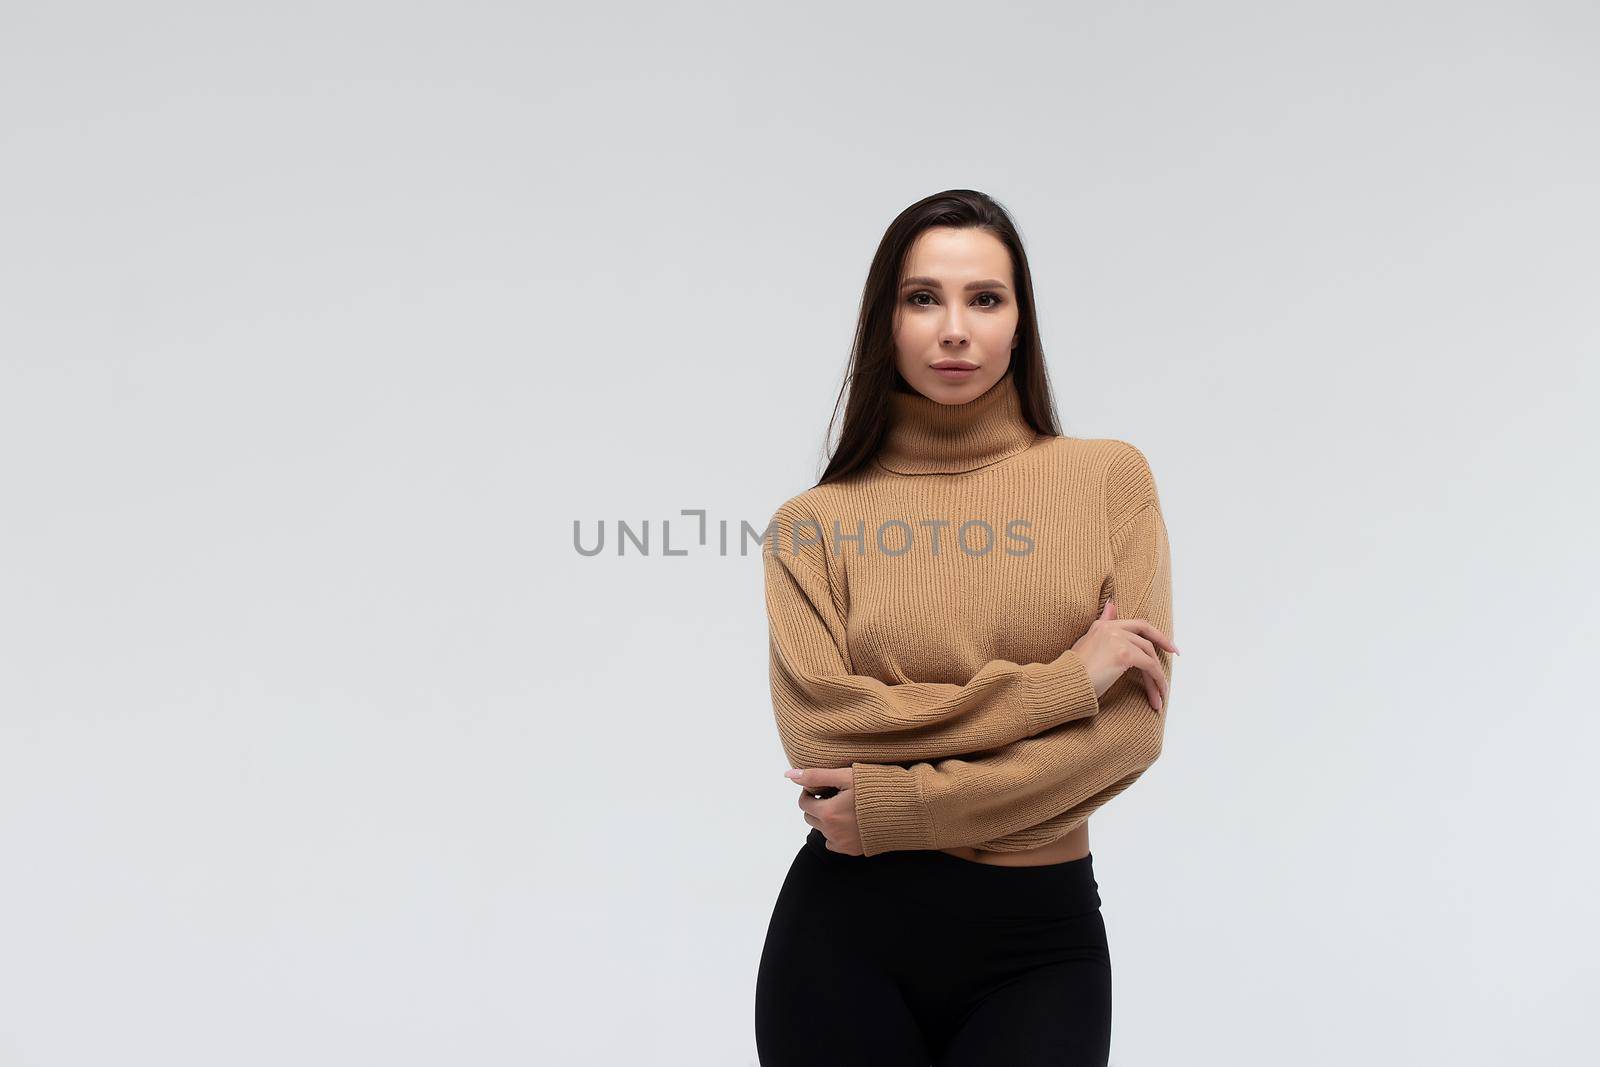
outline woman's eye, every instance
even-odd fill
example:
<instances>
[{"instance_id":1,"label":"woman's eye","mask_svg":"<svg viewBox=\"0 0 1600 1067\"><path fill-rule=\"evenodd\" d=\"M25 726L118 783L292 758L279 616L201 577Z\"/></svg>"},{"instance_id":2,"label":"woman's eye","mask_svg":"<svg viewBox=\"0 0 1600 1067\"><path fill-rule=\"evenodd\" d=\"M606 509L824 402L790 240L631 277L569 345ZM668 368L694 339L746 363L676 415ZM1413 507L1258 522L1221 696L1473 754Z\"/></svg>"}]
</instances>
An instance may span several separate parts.
<instances>
[{"instance_id":1,"label":"woman's eye","mask_svg":"<svg viewBox=\"0 0 1600 1067\"><path fill-rule=\"evenodd\" d=\"M1002 302L998 296L991 292L985 292L978 295L978 300L989 299L991 303L979 304L986 309L1000 306ZM908 302L918 306L931 306L918 298L925 297L932 299L932 294L926 290L915 292L908 297Z\"/></svg>"}]
</instances>

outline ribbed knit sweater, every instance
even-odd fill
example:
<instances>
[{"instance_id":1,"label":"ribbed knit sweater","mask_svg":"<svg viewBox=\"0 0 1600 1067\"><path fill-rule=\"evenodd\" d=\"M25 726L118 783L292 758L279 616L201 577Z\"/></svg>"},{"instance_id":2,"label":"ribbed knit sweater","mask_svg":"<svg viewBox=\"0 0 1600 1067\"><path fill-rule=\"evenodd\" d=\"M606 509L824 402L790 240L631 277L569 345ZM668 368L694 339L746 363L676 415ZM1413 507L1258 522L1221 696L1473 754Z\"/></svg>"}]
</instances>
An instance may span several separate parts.
<instances>
[{"instance_id":1,"label":"ribbed knit sweater","mask_svg":"<svg viewBox=\"0 0 1600 1067\"><path fill-rule=\"evenodd\" d=\"M810 488L781 504L769 523L763 551L773 707L782 747L792 767L854 767L855 805L864 853L969 846L1003 853L1033 849L1060 839L1139 778L1160 754L1166 712L1154 710L1133 667L1097 699L1083 663L1070 648L1112 599L1119 618L1144 618L1173 638L1170 550L1153 474L1142 452L1126 441L1039 434L1026 422L1010 371L982 396L960 405L943 405L915 392L893 392L888 432L872 463L843 480ZM1171 679L1172 655L1157 646L1161 667Z\"/></svg>"}]
</instances>

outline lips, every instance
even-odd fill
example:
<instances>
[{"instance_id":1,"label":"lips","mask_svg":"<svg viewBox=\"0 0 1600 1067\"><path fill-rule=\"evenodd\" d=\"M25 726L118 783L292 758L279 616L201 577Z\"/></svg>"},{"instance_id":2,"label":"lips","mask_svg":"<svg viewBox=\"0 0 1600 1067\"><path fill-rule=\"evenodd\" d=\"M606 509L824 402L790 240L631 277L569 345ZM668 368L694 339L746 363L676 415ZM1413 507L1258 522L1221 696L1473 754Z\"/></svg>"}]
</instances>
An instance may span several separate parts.
<instances>
[{"instance_id":1,"label":"lips","mask_svg":"<svg viewBox=\"0 0 1600 1067\"><path fill-rule=\"evenodd\" d=\"M977 365L968 361L956 360L941 360L931 365L933 369L970 370L976 369Z\"/></svg>"}]
</instances>

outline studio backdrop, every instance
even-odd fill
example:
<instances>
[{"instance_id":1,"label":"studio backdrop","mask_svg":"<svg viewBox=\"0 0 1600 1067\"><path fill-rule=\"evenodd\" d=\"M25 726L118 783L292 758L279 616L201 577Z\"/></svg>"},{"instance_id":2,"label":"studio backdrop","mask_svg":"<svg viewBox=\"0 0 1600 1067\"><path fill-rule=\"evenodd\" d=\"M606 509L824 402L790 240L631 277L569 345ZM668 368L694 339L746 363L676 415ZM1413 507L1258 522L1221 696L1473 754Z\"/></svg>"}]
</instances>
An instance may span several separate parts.
<instances>
[{"instance_id":1,"label":"studio backdrop","mask_svg":"<svg viewBox=\"0 0 1600 1067\"><path fill-rule=\"evenodd\" d=\"M1584 3L840 4L363 4L15 6L0 17L0 499L0 1066L756 1064L756 974L779 889L809 832L777 723L760 530L828 464L873 255L899 212L940 190L976 190L1006 208L1027 248L1044 367L1063 435L1133 445L1154 472L1169 551L1175 664L1159 759L1088 822L1116 992L1110 1062L1117 1065L1574 1064L1593 1060L1595 911L1596 381L1600 279L1600 14ZM954 597L917 625L970 620L970 602Z\"/></svg>"}]
</instances>

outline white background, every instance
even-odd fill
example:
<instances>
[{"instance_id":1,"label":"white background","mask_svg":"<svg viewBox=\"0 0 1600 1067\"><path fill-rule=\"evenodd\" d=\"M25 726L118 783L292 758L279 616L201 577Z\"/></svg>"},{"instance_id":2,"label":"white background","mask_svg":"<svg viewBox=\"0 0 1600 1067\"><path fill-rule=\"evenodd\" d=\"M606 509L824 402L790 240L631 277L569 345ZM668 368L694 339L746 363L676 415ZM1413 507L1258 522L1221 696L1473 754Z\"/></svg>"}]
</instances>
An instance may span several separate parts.
<instances>
[{"instance_id":1,"label":"white background","mask_svg":"<svg viewBox=\"0 0 1600 1067\"><path fill-rule=\"evenodd\" d=\"M1594 1055L1581 1015L1596 1000L1594 427L1600 228L1600 18L1588 3L400 5L15 4L0 15L0 857L0 1065L753 1064L752 985L772 900L805 831L771 717L758 554L661 556L661 523L686 507L757 525L817 477L870 252L897 211L941 188L977 187L1013 210L1032 257L1047 357L1066 432L1134 441L1154 466L1173 544L1178 669L1162 761L1090 824L1115 975L1115 1065L1572 1064ZM580 557L571 528L651 520L652 555Z\"/></svg>"}]
</instances>

